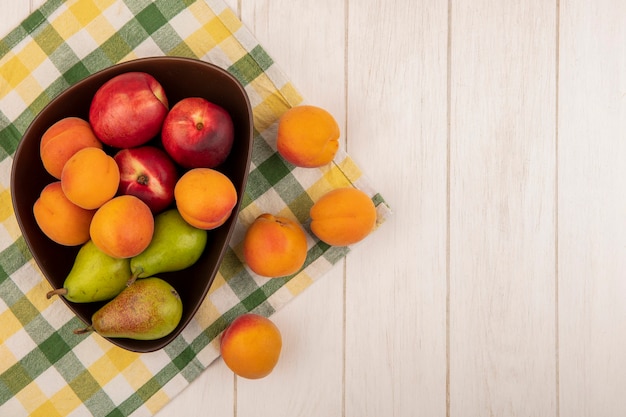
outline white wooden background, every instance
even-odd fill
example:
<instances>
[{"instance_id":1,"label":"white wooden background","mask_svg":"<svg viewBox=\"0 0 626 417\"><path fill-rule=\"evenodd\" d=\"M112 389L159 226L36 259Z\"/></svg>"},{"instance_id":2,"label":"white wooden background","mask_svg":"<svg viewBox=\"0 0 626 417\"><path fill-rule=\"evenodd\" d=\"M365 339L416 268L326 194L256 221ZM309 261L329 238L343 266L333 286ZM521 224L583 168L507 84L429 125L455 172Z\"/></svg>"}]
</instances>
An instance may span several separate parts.
<instances>
[{"instance_id":1,"label":"white wooden background","mask_svg":"<svg viewBox=\"0 0 626 417\"><path fill-rule=\"evenodd\" d=\"M370 238L356 247L344 262L273 317L284 335L283 357L274 372L265 379L252 381L235 378L220 359L157 415L161 417L335 416L356 417L470 417L479 416L620 417L626 414L626 3L622 0L315 0L226 0L308 100L329 109L340 122L348 151L395 210L392 218ZM42 0L0 0L0 28L5 34Z\"/></svg>"}]
</instances>

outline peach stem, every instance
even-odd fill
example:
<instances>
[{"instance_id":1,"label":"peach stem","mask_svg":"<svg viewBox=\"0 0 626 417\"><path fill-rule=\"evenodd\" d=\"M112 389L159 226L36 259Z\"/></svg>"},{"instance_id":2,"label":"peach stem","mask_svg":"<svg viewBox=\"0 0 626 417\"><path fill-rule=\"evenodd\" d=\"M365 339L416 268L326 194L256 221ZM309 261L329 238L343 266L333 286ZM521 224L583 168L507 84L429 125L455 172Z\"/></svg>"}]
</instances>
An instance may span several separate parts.
<instances>
[{"instance_id":1,"label":"peach stem","mask_svg":"<svg viewBox=\"0 0 626 417\"><path fill-rule=\"evenodd\" d=\"M147 185L149 182L149 178L147 175L143 174L142 174L138 176L136 181L140 184L143 185Z\"/></svg>"}]
</instances>

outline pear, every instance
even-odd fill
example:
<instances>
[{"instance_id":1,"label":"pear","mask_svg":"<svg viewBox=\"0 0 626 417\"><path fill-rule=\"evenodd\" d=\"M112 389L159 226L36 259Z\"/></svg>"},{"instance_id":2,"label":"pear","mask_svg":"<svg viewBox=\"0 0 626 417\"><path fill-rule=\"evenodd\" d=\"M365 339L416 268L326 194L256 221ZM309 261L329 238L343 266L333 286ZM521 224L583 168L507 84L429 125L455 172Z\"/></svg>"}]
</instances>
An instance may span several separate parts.
<instances>
[{"instance_id":1,"label":"pear","mask_svg":"<svg viewBox=\"0 0 626 417\"><path fill-rule=\"evenodd\" d=\"M129 259L119 259L111 257L100 250L90 239L79 250L69 273L64 281L63 287L51 291L46 294L48 299L55 295L64 296L67 300L77 303L83 303L110 300L124 289L131 274Z\"/></svg>"},{"instance_id":2,"label":"pear","mask_svg":"<svg viewBox=\"0 0 626 417\"><path fill-rule=\"evenodd\" d=\"M183 307L179 294L169 283L158 277L152 277L139 280L127 287L119 294L92 315L92 324L86 328L74 330L75 335L94 331L104 337L115 338L127 338L139 340L153 340L161 338L172 332L181 320Z\"/></svg>"},{"instance_id":3,"label":"pear","mask_svg":"<svg viewBox=\"0 0 626 417\"><path fill-rule=\"evenodd\" d=\"M200 257L206 245L208 237L208 232L189 225L182 217L177 209L173 208L163 212L155 216L154 235L149 245L142 253L130 259L131 276L128 283L130 285L138 278L146 278L161 273L182 270L194 264Z\"/></svg>"}]
</instances>

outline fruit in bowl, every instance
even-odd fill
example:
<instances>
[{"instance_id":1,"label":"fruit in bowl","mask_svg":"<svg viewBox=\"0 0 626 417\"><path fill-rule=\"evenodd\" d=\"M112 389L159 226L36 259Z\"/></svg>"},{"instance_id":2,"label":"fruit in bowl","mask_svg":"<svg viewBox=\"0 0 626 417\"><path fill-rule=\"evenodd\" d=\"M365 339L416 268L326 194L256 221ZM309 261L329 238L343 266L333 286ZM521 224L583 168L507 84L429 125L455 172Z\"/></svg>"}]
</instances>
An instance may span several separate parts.
<instances>
[{"instance_id":1,"label":"fruit in bowl","mask_svg":"<svg viewBox=\"0 0 626 417\"><path fill-rule=\"evenodd\" d=\"M169 104L166 92L163 87L155 77L145 71L130 71L112 77L97 90L90 103L89 120L95 134L106 145L119 148L132 147L143 145L155 137L159 132L169 109Z\"/></svg>"},{"instance_id":2,"label":"fruit in bowl","mask_svg":"<svg viewBox=\"0 0 626 417\"><path fill-rule=\"evenodd\" d=\"M224 162L230 153L234 138L233 133L234 127L229 113L222 107L201 97L189 97L180 101L170 110L163 123L162 134L163 146L176 162L187 168L215 168Z\"/></svg>"},{"instance_id":3,"label":"fruit in bowl","mask_svg":"<svg viewBox=\"0 0 626 417\"><path fill-rule=\"evenodd\" d=\"M234 228L248 175L251 154L253 129L252 114L249 99L242 85L228 72L214 65L198 60L176 57L153 57L128 61L105 69L88 77L65 90L48 104L34 119L25 133L14 155L11 182L11 193L15 214L26 243L39 267L54 290L61 288L73 265L81 244L74 244L85 239L77 238L69 244L59 244L46 235L37 223L32 209L44 188L58 180L45 169L40 152L41 138L48 129L60 120L70 117L88 121L90 106L97 91L107 82L120 74L140 72L152 75L164 89L170 107L188 97L201 97L225 109L233 120L233 144L228 157L217 169L233 183L237 197L230 215L220 227L207 231L209 237L201 255L194 264L182 270L159 273L158 277L171 285L180 297L183 312L176 327L166 335L152 340L142 340L125 337L107 337L111 342L125 349L140 352L150 352L164 347L177 337L194 315L205 297L228 247L228 243ZM61 297L68 307L89 327L94 314L102 307L104 302L84 303L75 303ZM112 158L120 149L105 143L102 148ZM159 134L143 145L162 148ZM96 195L100 185L95 178L85 186L93 189L92 197ZM99 226L101 235L106 227ZM122 147L130 147L130 142L126 142ZM168 208L174 208L176 202L172 202ZM117 217L112 214L106 217Z\"/></svg>"},{"instance_id":4,"label":"fruit in bowl","mask_svg":"<svg viewBox=\"0 0 626 417\"><path fill-rule=\"evenodd\" d=\"M115 155L114 159L118 166L120 173L119 193L136 196L149 206L152 212L156 214L161 212L171 205L174 200L174 188L179 177L177 168L172 159L162 150L154 146L140 146L140 147L120 149Z\"/></svg>"}]
</instances>

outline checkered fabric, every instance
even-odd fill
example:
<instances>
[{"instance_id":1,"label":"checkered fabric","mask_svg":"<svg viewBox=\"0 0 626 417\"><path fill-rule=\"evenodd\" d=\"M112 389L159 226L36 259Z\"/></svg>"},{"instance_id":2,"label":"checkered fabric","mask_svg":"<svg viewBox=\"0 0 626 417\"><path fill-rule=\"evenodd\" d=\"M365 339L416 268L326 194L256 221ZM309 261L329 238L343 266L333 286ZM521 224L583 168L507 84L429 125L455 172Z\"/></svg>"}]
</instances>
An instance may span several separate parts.
<instances>
[{"instance_id":1,"label":"checkered fabric","mask_svg":"<svg viewBox=\"0 0 626 417\"><path fill-rule=\"evenodd\" d=\"M233 12L219 0L159 0L154 2L141 0L80 0L70 1L50 0L0 41L0 416L151 416L183 389L219 356L219 335L231 320L242 313L252 311L268 316L293 299L347 254L349 248L327 246L308 234L309 250L304 270L293 277L265 279L250 272L241 260L241 243L245 229L258 214L269 212L298 219L306 226L309 207L324 193L339 186L354 185L369 194L377 206L380 224L391 212L382 197L372 189L354 162L341 149L332 165L319 169L297 169L282 160L275 148L276 120L287 108L304 102L299 93ZM72 331L83 325L58 298L47 300L45 294L50 288L31 256L13 214L9 187L12 158L22 135L38 112L61 91L90 74L116 63L142 57L172 55L197 58L217 64L235 75L245 87L252 103L256 133L248 184L230 247L209 294L191 323L175 341L160 351L140 354L118 348L96 334L77 336Z\"/></svg>"}]
</instances>

